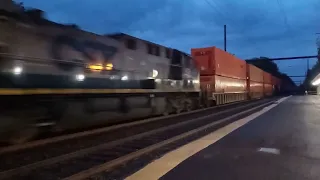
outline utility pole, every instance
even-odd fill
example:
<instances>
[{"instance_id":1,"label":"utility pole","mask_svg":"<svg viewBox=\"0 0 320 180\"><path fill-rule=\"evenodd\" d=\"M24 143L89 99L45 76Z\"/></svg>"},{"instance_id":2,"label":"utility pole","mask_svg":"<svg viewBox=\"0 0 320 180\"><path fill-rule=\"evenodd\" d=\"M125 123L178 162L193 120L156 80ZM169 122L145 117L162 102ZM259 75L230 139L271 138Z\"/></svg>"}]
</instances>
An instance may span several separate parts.
<instances>
[{"instance_id":1,"label":"utility pole","mask_svg":"<svg viewBox=\"0 0 320 180\"><path fill-rule=\"evenodd\" d=\"M309 59L307 59L307 63L306 74L305 73L306 79L308 77L309 65Z\"/></svg>"},{"instance_id":2,"label":"utility pole","mask_svg":"<svg viewBox=\"0 0 320 180\"><path fill-rule=\"evenodd\" d=\"M227 39L226 34L226 25L224 25L224 51L228 52L227 51L227 42L225 41L227 41L226 37Z\"/></svg>"},{"instance_id":3,"label":"utility pole","mask_svg":"<svg viewBox=\"0 0 320 180\"><path fill-rule=\"evenodd\" d=\"M317 40L317 51L318 61L320 61L320 37L318 37ZM316 33L316 35L320 35L320 33Z\"/></svg>"}]
</instances>

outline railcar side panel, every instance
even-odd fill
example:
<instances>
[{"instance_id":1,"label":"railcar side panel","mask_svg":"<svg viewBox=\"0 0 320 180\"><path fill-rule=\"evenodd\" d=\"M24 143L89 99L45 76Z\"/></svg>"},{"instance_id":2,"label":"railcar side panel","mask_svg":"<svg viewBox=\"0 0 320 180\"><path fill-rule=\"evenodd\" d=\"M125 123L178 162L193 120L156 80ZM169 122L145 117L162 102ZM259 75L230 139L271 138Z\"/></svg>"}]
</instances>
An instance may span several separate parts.
<instances>
[{"instance_id":1,"label":"railcar side panel","mask_svg":"<svg viewBox=\"0 0 320 180\"><path fill-rule=\"evenodd\" d=\"M214 76L200 76L200 80L202 88L206 87L206 83L210 85L210 92L215 93L241 93L246 92L246 80L230 78L231 77L225 77L216 75Z\"/></svg>"},{"instance_id":2,"label":"railcar side panel","mask_svg":"<svg viewBox=\"0 0 320 180\"><path fill-rule=\"evenodd\" d=\"M246 62L218 48L214 47L209 47L207 48L199 48L191 49L192 55L197 65L200 70L200 75L218 75L226 77L229 77L237 79L246 79Z\"/></svg>"},{"instance_id":3,"label":"railcar side panel","mask_svg":"<svg viewBox=\"0 0 320 180\"><path fill-rule=\"evenodd\" d=\"M260 82L258 83L263 83L263 74L264 74L262 70L259 68L253 65L249 64L247 64L247 68L248 74L247 72L248 78L251 81Z\"/></svg>"},{"instance_id":4,"label":"railcar side panel","mask_svg":"<svg viewBox=\"0 0 320 180\"><path fill-rule=\"evenodd\" d=\"M269 96L273 95L273 85L271 84L267 84L265 82L263 87L264 87L263 91L264 89L264 94L265 96Z\"/></svg>"},{"instance_id":5,"label":"railcar side panel","mask_svg":"<svg viewBox=\"0 0 320 180\"><path fill-rule=\"evenodd\" d=\"M251 81L249 83L250 87L249 85L249 95L252 99L261 98L265 95L263 93L264 88L263 83L259 82Z\"/></svg>"},{"instance_id":6,"label":"railcar side panel","mask_svg":"<svg viewBox=\"0 0 320 180\"><path fill-rule=\"evenodd\" d=\"M271 74L267 72L262 72L264 73L263 76L263 82L267 84L272 84L272 75Z\"/></svg>"},{"instance_id":7,"label":"railcar side panel","mask_svg":"<svg viewBox=\"0 0 320 180\"><path fill-rule=\"evenodd\" d=\"M209 105L210 104L212 100L215 104L223 104L238 101L245 100L247 97L246 84L246 80L230 78L231 77L224 77L216 75L214 76L200 76L201 88L205 97L206 101L209 101Z\"/></svg>"},{"instance_id":8,"label":"railcar side panel","mask_svg":"<svg viewBox=\"0 0 320 180\"><path fill-rule=\"evenodd\" d=\"M229 77L237 79L246 79L246 62L238 58L231 54L220 49L215 47L214 49L215 53L214 61L215 63L215 70L216 68L215 74L218 75L226 77Z\"/></svg>"}]
</instances>

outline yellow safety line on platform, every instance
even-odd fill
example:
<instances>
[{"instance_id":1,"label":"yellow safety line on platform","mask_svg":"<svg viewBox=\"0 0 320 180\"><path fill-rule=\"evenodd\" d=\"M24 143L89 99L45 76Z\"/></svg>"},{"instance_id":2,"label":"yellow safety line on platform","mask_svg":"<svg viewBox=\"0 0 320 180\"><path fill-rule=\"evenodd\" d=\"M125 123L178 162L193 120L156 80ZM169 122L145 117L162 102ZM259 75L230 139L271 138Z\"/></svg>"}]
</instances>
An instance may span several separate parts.
<instances>
[{"instance_id":1,"label":"yellow safety line on platform","mask_svg":"<svg viewBox=\"0 0 320 180\"><path fill-rule=\"evenodd\" d=\"M247 117L234 122L211 133L201 138L183 146L175 150L168 153L160 158L149 164L145 167L130 176L125 179L128 180L139 180L143 179L154 180L160 179L163 176L181 163L188 158L212 144L216 143L216 142L230 133L246 124L251 121L255 119L259 116L265 113L279 104L291 96L280 99L277 102L277 104L273 104Z\"/></svg>"}]
</instances>

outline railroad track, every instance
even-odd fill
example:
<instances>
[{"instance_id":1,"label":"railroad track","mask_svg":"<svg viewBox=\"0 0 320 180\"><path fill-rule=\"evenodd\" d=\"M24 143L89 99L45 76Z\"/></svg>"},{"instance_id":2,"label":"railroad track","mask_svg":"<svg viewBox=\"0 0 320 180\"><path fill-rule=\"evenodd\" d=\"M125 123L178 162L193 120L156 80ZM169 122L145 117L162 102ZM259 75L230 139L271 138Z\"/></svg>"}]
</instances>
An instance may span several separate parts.
<instances>
[{"instance_id":1,"label":"railroad track","mask_svg":"<svg viewBox=\"0 0 320 180\"><path fill-rule=\"evenodd\" d=\"M205 109L178 115L174 115L161 118L156 118L85 132L32 142L22 145L13 146L0 149L0 179L70 179L74 180L79 179L111 179L111 177L118 178L123 175L126 170L118 171L125 164L136 163L139 158L145 159L140 166L149 161L164 153L209 133L232 122L255 112L275 102L275 99L266 99L255 101L238 103ZM149 155L156 152L156 157ZM132 167L138 167L138 165L132 165Z\"/></svg>"}]
</instances>

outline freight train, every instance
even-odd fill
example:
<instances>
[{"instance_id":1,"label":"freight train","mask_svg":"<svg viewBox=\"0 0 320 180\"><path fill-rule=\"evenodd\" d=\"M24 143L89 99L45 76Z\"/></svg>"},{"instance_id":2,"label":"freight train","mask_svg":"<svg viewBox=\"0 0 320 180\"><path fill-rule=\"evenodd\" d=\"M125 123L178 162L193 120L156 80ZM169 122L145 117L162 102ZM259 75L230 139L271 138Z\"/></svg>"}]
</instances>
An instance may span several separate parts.
<instances>
[{"instance_id":1,"label":"freight train","mask_svg":"<svg viewBox=\"0 0 320 180\"><path fill-rule=\"evenodd\" d=\"M0 120L0 130L2 141L13 143L20 143L32 139L40 130L53 131L61 131L142 118L158 115L166 115L194 109L267 96L271 96L275 88L280 83L278 79L256 67L226 52L215 47L191 49L191 55L175 49L169 48L122 33L107 35L98 35L85 31L73 26L58 24L45 19L32 17L24 13L18 13L1 11L0 20Z\"/></svg>"}]
</instances>

